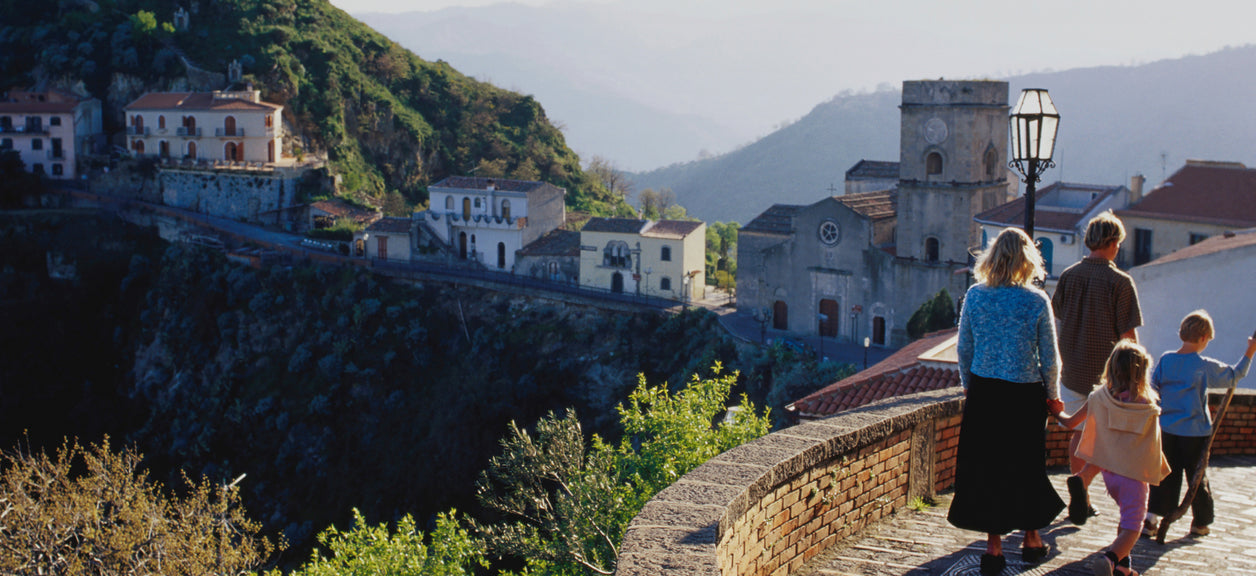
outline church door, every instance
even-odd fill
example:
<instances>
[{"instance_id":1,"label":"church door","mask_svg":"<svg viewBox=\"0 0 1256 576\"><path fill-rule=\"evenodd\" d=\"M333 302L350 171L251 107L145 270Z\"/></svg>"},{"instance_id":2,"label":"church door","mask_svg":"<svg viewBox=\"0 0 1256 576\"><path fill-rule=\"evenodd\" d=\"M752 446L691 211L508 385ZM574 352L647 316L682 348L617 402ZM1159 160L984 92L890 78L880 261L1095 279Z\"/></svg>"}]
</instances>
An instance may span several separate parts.
<instances>
[{"instance_id":1,"label":"church door","mask_svg":"<svg viewBox=\"0 0 1256 576\"><path fill-rule=\"evenodd\" d=\"M459 256L462 260L467 258L467 251L468 245L467 240L467 236L466 232L459 232Z\"/></svg>"},{"instance_id":2,"label":"church door","mask_svg":"<svg viewBox=\"0 0 1256 576\"><path fill-rule=\"evenodd\" d=\"M836 337L838 334L838 329L840 322L840 308L837 302L831 299L822 299L820 302L820 314L824 315L826 318L819 323L819 335L822 337Z\"/></svg>"},{"instance_id":3,"label":"church door","mask_svg":"<svg viewBox=\"0 0 1256 576\"><path fill-rule=\"evenodd\" d=\"M873 325L872 344L881 345L885 345L886 341L885 336L886 325L884 316L876 316L873 320Z\"/></svg>"},{"instance_id":4,"label":"church door","mask_svg":"<svg viewBox=\"0 0 1256 576\"><path fill-rule=\"evenodd\" d=\"M624 279L622 273L618 272L615 272L612 277L611 290L615 293L622 293L624 288Z\"/></svg>"},{"instance_id":5,"label":"church door","mask_svg":"<svg viewBox=\"0 0 1256 576\"><path fill-rule=\"evenodd\" d=\"M778 300L773 303L773 328L779 330L788 330L788 307L786 303Z\"/></svg>"}]
</instances>

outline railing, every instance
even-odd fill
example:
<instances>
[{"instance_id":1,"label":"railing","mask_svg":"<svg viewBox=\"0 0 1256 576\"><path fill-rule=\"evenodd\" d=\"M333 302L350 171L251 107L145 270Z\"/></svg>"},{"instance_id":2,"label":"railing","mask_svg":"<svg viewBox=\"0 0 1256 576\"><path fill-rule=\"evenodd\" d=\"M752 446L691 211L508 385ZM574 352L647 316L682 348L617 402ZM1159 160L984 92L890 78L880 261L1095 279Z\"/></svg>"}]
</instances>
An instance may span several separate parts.
<instances>
[{"instance_id":1,"label":"railing","mask_svg":"<svg viewBox=\"0 0 1256 576\"><path fill-rule=\"evenodd\" d=\"M203 128L198 128L178 127L176 130L176 135L186 137L199 137L203 135Z\"/></svg>"},{"instance_id":2,"label":"railing","mask_svg":"<svg viewBox=\"0 0 1256 576\"><path fill-rule=\"evenodd\" d=\"M38 126L24 125L0 126L0 133L15 134L42 135L46 135L50 133L49 127L42 124Z\"/></svg>"},{"instance_id":3,"label":"railing","mask_svg":"<svg viewBox=\"0 0 1256 576\"><path fill-rule=\"evenodd\" d=\"M242 138L245 137L245 131L241 128L237 128L233 130L229 131L224 128L216 128L215 133L216 137L238 137Z\"/></svg>"},{"instance_id":4,"label":"railing","mask_svg":"<svg viewBox=\"0 0 1256 576\"><path fill-rule=\"evenodd\" d=\"M52 160L61 160L65 158L64 150L51 149L47 151L47 159Z\"/></svg>"},{"instance_id":5,"label":"railing","mask_svg":"<svg viewBox=\"0 0 1256 576\"><path fill-rule=\"evenodd\" d=\"M126 131L127 135L140 135L147 136L151 135L151 128L146 127L140 128L133 126L127 126Z\"/></svg>"}]
</instances>

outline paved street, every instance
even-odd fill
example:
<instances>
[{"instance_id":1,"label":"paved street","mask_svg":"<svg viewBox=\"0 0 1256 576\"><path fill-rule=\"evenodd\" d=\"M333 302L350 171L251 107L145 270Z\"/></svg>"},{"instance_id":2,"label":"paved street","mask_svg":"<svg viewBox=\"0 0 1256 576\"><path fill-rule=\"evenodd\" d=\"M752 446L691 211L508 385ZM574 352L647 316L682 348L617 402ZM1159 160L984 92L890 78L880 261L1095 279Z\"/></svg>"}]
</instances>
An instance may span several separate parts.
<instances>
[{"instance_id":1,"label":"paved street","mask_svg":"<svg viewBox=\"0 0 1256 576\"><path fill-rule=\"evenodd\" d=\"M957 529L945 521L951 493L942 494L934 507L918 511L906 509L864 530L860 536L830 549L807 564L799 574L806 576L895 575L979 575L979 558L985 547L985 535ZM1189 538L1190 514L1172 525L1164 546L1146 538L1140 540L1132 553L1133 568L1144 575L1256 575L1256 456L1224 456L1215 458L1209 472L1215 496L1217 521L1211 526L1213 534L1200 538ZM1046 562L1033 567L1019 562L1020 533L1003 540L1008 563L1002 575L1028 574L1090 575L1089 559L1112 541L1116 533L1117 507L1105 491L1100 476L1089 489L1092 503L1101 513L1079 528L1068 522L1064 513L1042 533L1051 550ZM1066 470L1053 468L1052 480L1061 496L1067 501Z\"/></svg>"}]
</instances>

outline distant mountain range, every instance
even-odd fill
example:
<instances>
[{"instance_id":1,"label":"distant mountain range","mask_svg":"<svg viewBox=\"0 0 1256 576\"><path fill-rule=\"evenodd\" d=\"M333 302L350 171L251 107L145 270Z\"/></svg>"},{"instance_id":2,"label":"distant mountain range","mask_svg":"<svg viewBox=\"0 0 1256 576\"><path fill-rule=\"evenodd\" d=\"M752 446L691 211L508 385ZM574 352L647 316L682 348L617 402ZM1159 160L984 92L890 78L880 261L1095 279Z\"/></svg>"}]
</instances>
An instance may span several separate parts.
<instances>
[{"instance_id":1,"label":"distant mountain range","mask_svg":"<svg viewBox=\"0 0 1256 576\"><path fill-rule=\"evenodd\" d=\"M1061 113L1056 157L1057 167L1044 174L1043 183L1059 180L1098 184L1128 184L1130 176L1140 172L1153 187L1189 159L1229 160L1252 165L1256 160L1256 117L1250 105L1256 100L1256 76L1246 72L1256 68L1256 44L1205 54L1138 65L1085 68L1008 78L1012 106L1022 87L1048 88ZM705 160L682 163L631 175L636 190L670 188L690 214L707 221L747 221L775 203L810 204L830 194L841 194L845 171L861 159L898 161L900 91L884 90L873 93L839 96L817 106L802 119L736 151Z\"/></svg>"}]
</instances>

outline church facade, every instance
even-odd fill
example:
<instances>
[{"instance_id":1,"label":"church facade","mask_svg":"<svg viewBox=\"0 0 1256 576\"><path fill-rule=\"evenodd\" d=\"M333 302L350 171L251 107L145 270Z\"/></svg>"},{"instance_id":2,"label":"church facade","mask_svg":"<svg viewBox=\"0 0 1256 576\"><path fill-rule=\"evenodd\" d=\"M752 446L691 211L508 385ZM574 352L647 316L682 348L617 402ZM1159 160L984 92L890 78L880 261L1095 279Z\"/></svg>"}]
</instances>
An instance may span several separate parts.
<instances>
[{"instance_id":1,"label":"church facade","mask_svg":"<svg viewBox=\"0 0 1256 576\"><path fill-rule=\"evenodd\" d=\"M1004 202L1007 195L1008 83L999 81L936 81L904 81L902 93L899 171L897 185L889 189L824 198L811 205L774 205L740 230L738 244L738 313L758 317L775 330L798 334L815 334L849 342L861 342L867 336L873 345L901 346L910 341L905 327L913 311L943 288L957 301L972 280L968 270L973 252L982 240L974 216Z\"/></svg>"}]
</instances>

